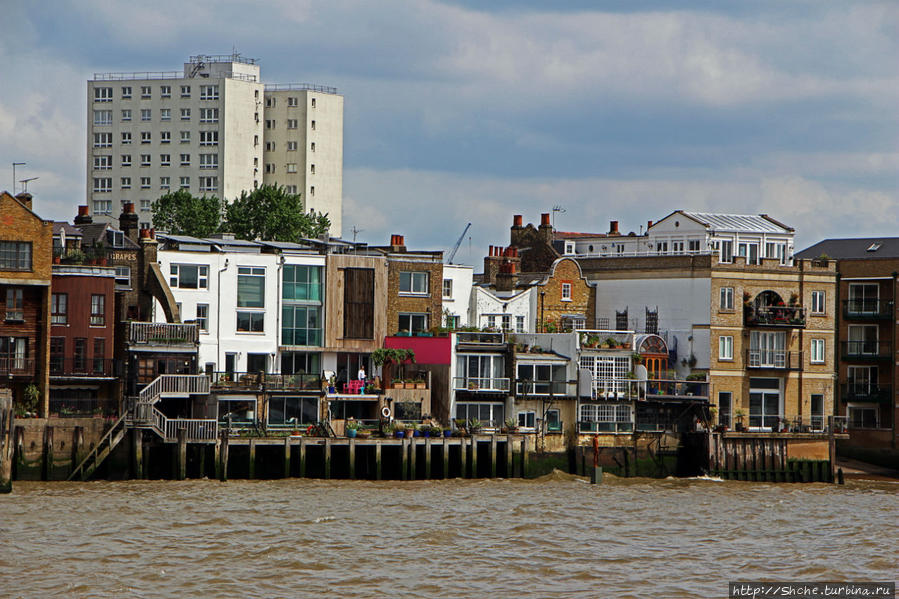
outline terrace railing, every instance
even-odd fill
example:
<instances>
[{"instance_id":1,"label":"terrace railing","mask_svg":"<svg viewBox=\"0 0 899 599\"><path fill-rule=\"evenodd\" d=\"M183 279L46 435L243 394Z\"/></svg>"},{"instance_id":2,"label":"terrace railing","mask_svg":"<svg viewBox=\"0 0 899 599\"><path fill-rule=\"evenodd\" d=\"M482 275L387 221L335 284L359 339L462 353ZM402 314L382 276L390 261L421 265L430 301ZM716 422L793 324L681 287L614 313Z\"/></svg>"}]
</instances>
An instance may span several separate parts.
<instances>
[{"instance_id":1,"label":"terrace railing","mask_svg":"<svg viewBox=\"0 0 899 599\"><path fill-rule=\"evenodd\" d=\"M304 391L321 391L321 377L316 374L276 374L253 372L214 372L211 376L211 386L216 389L257 390L262 389L276 391L289 391L293 390Z\"/></svg>"},{"instance_id":2,"label":"terrace railing","mask_svg":"<svg viewBox=\"0 0 899 599\"><path fill-rule=\"evenodd\" d=\"M466 344L474 344L501 345L505 343L504 333L500 332L486 332L477 331L473 332L458 332L456 338L457 345Z\"/></svg>"},{"instance_id":3,"label":"terrace railing","mask_svg":"<svg viewBox=\"0 0 899 599\"><path fill-rule=\"evenodd\" d=\"M510 388L510 379L502 377L453 377L453 388L456 390L465 390L477 392L508 392Z\"/></svg>"},{"instance_id":4,"label":"terrace railing","mask_svg":"<svg viewBox=\"0 0 899 599\"><path fill-rule=\"evenodd\" d=\"M805 328L806 324L806 309L799 306L763 306L759 307L751 307L744 310L744 322L745 326L754 327L758 326L771 327Z\"/></svg>"},{"instance_id":5,"label":"terrace railing","mask_svg":"<svg viewBox=\"0 0 899 599\"><path fill-rule=\"evenodd\" d=\"M746 361L745 363L747 368L761 368L791 370L802 370L803 366L803 352L789 351L785 350L755 349L746 350Z\"/></svg>"},{"instance_id":6,"label":"terrace railing","mask_svg":"<svg viewBox=\"0 0 899 599\"><path fill-rule=\"evenodd\" d=\"M34 359L14 356L0 356L0 375L19 376L33 376L35 371L35 363Z\"/></svg>"},{"instance_id":7,"label":"terrace railing","mask_svg":"<svg viewBox=\"0 0 899 599\"><path fill-rule=\"evenodd\" d=\"M198 343L199 330L197 324L171 323L129 322L129 343L140 345L187 346L192 346Z\"/></svg>"},{"instance_id":8,"label":"terrace railing","mask_svg":"<svg viewBox=\"0 0 899 599\"><path fill-rule=\"evenodd\" d=\"M841 343L841 355L844 360L865 361L872 361L889 360L892 352L890 343L883 341L845 341Z\"/></svg>"},{"instance_id":9,"label":"terrace railing","mask_svg":"<svg viewBox=\"0 0 899 599\"><path fill-rule=\"evenodd\" d=\"M841 385L841 399L846 402L852 401L859 402L890 403L892 400L892 386L888 384L883 384L856 382L851 382Z\"/></svg>"},{"instance_id":10,"label":"terrace railing","mask_svg":"<svg viewBox=\"0 0 899 599\"><path fill-rule=\"evenodd\" d=\"M112 359L65 358L60 356L50 356L50 375L56 377L70 376L75 377L115 377L118 373L116 367L116 361Z\"/></svg>"},{"instance_id":11,"label":"terrace railing","mask_svg":"<svg viewBox=\"0 0 899 599\"><path fill-rule=\"evenodd\" d=\"M849 299L843 301L843 315L845 319L860 320L891 320L894 310L894 304L893 300L868 299Z\"/></svg>"}]
</instances>

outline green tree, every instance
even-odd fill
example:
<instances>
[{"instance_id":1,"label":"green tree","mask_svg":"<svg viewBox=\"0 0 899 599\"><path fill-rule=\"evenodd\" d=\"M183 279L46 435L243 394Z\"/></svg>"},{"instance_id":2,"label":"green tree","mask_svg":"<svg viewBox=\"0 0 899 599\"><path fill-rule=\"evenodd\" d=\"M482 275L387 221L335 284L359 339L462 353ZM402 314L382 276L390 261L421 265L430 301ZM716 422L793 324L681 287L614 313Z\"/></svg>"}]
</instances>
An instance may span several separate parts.
<instances>
[{"instance_id":1,"label":"green tree","mask_svg":"<svg viewBox=\"0 0 899 599\"><path fill-rule=\"evenodd\" d=\"M188 190L181 189L166 194L154 201L152 205L154 227L170 233L205 238L218 231L221 223L222 203L217 197L209 196L195 197Z\"/></svg>"},{"instance_id":2,"label":"green tree","mask_svg":"<svg viewBox=\"0 0 899 599\"><path fill-rule=\"evenodd\" d=\"M240 239L297 242L303 238L315 238L328 231L331 224L327 214L321 214L314 211L304 212L304 206L300 194L289 194L283 186L263 185L249 193L245 191L225 208L226 222L223 226Z\"/></svg>"}]
</instances>

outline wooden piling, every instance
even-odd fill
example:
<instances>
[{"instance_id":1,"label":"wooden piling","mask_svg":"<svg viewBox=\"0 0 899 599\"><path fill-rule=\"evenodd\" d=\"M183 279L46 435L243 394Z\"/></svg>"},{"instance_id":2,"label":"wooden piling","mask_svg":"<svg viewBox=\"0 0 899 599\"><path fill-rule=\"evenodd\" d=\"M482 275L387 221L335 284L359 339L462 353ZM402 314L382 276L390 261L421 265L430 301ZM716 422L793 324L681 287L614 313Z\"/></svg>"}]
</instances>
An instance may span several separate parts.
<instances>
[{"instance_id":1,"label":"wooden piling","mask_svg":"<svg viewBox=\"0 0 899 599\"><path fill-rule=\"evenodd\" d=\"M527 478L529 473L529 463L530 459L529 452L528 440L527 436L523 436L521 442L522 466L521 468L522 478Z\"/></svg>"},{"instance_id":2,"label":"wooden piling","mask_svg":"<svg viewBox=\"0 0 899 599\"><path fill-rule=\"evenodd\" d=\"M83 431L83 427L79 426L73 427L71 447L71 466L69 470L69 475L78 465L82 459L83 437L84 439Z\"/></svg>"},{"instance_id":3,"label":"wooden piling","mask_svg":"<svg viewBox=\"0 0 899 599\"><path fill-rule=\"evenodd\" d=\"M416 439L413 437L410 441L410 479L414 481L417 477L417 446Z\"/></svg>"},{"instance_id":4,"label":"wooden piling","mask_svg":"<svg viewBox=\"0 0 899 599\"><path fill-rule=\"evenodd\" d=\"M348 473L349 479L353 480L356 478L355 473L356 438L350 438L348 441Z\"/></svg>"},{"instance_id":5,"label":"wooden piling","mask_svg":"<svg viewBox=\"0 0 899 599\"><path fill-rule=\"evenodd\" d=\"M26 461L24 445L24 427L20 425L16 425L14 431L14 453L15 457L13 465L14 466L13 477L17 479L20 478L22 472L22 468L26 466Z\"/></svg>"},{"instance_id":6,"label":"wooden piling","mask_svg":"<svg viewBox=\"0 0 899 599\"><path fill-rule=\"evenodd\" d=\"M206 478L206 468L207 448L207 444L200 444L196 446L199 452L198 462L198 466L199 478Z\"/></svg>"},{"instance_id":7,"label":"wooden piling","mask_svg":"<svg viewBox=\"0 0 899 599\"><path fill-rule=\"evenodd\" d=\"M284 442L283 467L283 478L289 478L291 474L291 439L288 435Z\"/></svg>"},{"instance_id":8,"label":"wooden piling","mask_svg":"<svg viewBox=\"0 0 899 599\"><path fill-rule=\"evenodd\" d=\"M425 480L431 480L431 471L432 449L432 441L431 437L426 437L425 442Z\"/></svg>"},{"instance_id":9,"label":"wooden piling","mask_svg":"<svg viewBox=\"0 0 899 599\"><path fill-rule=\"evenodd\" d=\"M134 428L130 432L131 440L131 474L134 479L143 479L143 456L142 429ZM81 443L84 442L82 437Z\"/></svg>"},{"instance_id":10,"label":"wooden piling","mask_svg":"<svg viewBox=\"0 0 899 599\"><path fill-rule=\"evenodd\" d=\"M256 440L250 437L248 447L249 451L248 466L248 479L255 479L256 455Z\"/></svg>"},{"instance_id":11,"label":"wooden piling","mask_svg":"<svg viewBox=\"0 0 899 599\"><path fill-rule=\"evenodd\" d=\"M214 452L214 456L215 478L221 480L222 478L221 455L222 442L220 438L218 438L215 443Z\"/></svg>"},{"instance_id":12,"label":"wooden piling","mask_svg":"<svg viewBox=\"0 0 899 599\"><path fill-rule=\"evenodd\" d=\"M400 448L401 458L401 480L405 481L409 479L408 464L408 457L409 447L412 441L411 437L408 439L404 439L402 443Z\"/></svg>"},{"instance_id":13,"label":"wooden piling","mask_svg":"<svg viewBox=\"0 0 899 599\"><path fill-rule=\"evenodd\" d=\"M511 435L507 435L506 438L505 452L506 456L506 470L505 472L506 478L513 478L513 458L512 443L512 439Z\"/></svg>"},{"instance_id":14,"label":"wooden piling","mask_svg":"<svg viewBox=\"0 0 899 599\"><path fill-rule=\"evenodd\" d=\"M478 476L477 457L478 439L476 435L472 435L470 448L471 452L471 478L477 478Z\"/></svg>"},{"instance_id":15,"label":"wooden piling","mask_svg":"<svg viewBox=\"0 0 899 599\"><path fill-rule=\"evenodd\" d=\"M53 452L54 426L46 426L44 431L43 456L42 464L41 479L45 481L51 480L54 460Z\"/></svg>"},{"instance_id":16,"label":"wooden piling","mask_svg":"<svg viewBox=\"0 0 899 599\"><path fill-rule=\"evenodd\" d=\"M10 493L12 491L13 465L14 420L13 403L11 393L7 393L4 397L0 398L0 494Z\"/></svg>"},{"instance_id":17,"label":"wooden piling","mask_svg":"<svg viewBox=\"0 0 899 599\"><path fill-rule=\"evenodd\" d=\"M306 478L306 439L301 437L299 448L299 478Z\"/></svg>"},{"instance_id":18,"label":"wooden piling","mask_svg":"<svg viewBox=\"0 0 899 599\"><path fill-rule=\"evenodd\" d=\"M177 430L177 453L178 457L177 480L186 480L187 437L187 429L182 427Z\"/></svg>"},{"instance_id":19,"label":"wooden piling","mask_svg":"<svg viewBox=\"0 0 899 599\"><path fill-rule=\"evenodd\" d=\"M450 446L446 437L442 438L442 446L443 468L443 479L445 480L449 478L449 450Z\"/></svg>"},{"instance_id":20,"label":"wooden piling","mask_svg":"<svg viewBox=\"0 0 899 599\"><path fill-rule=\"evenodd\" d=\"M229 447L229 436L227 431L223 431L221 439L221 453L220 476L220 480L224 482L228 480Z\"/></svg>"},{"instance_id":21,"label":"wooden piling","mask_svg":"<svg viewBox=\"0 0 899 599\"><path fill-rule=\"evenodd\" d=\"M330 479L331 475L331 455L332 451L331 440L330 438L326 438L324 444L324 479ZM380 444L378 447L380 448ZM379 466L380 469L380 463Z\"/></svg>"},{"instance_id":22,"label":"wooden piling","mask_svg":"<svg viewBox=\"0 0 899 599\"><path fill-rule=\"evenodd\" d=\"M380 440L377 440L375 447L375 459L376 480L382 480L382 444Z\"/></svg>"},{"instance_id":23,"label":"wooden piling","mask_svg":"<svg viewBox=\"0 0 899 599\"><path fill-rule=\"evenodd\" d=\"M496 434L492 434L490 441L490 449L491 471L491 478L497 478L497 439Z\"/></svg>"}]
</instances>

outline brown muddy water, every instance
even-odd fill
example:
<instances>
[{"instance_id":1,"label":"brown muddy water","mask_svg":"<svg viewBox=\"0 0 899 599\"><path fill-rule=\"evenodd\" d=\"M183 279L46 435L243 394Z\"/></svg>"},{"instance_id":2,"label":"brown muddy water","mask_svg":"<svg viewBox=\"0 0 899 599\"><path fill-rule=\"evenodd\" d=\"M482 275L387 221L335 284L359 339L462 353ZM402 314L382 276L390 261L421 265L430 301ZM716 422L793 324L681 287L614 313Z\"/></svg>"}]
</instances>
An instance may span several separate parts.
<instances>
[{"instance_id":1,"label":"brown muddy water","mask_svg":"<svg viewBox=\"0 0 899 599\"><path fill-rule=\"evenodd\" d=\"M725 597L728 580L821 581L895 581L899 572L899 483L850 481L845 486L724 482L709 480L607 479L594 487L579 479L558 473L536 480L382 482L290 480L268 481L145 481L77 483L15 483L12 495L0 496L0 596L13 597L654 597L698 598Z\"/></svg>"}]
</instances>

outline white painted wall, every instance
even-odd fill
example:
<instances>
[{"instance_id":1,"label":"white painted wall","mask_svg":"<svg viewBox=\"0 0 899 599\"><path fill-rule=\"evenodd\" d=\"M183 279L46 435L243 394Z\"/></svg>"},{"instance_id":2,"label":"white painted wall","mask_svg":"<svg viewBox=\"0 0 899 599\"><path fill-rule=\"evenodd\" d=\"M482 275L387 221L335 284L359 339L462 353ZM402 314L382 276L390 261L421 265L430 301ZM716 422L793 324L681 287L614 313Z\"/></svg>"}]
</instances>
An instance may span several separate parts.
<instances>
[{"instance_id":1,"label":"white painted wall","mask_svg":"<svg viewBox=\"0 0 899 599\"><path fill-rule=\"evenodd\" d=\"M453 316L458 316L460 326L469 326L470 318L469 312L472 294L473 267L465 265L443 265L443 278L452 280L452 296L443 296L442 301L443 309Z\"/></svg>"},{"instance_id":2,"label":"white painted wall","mask_svg":"<svg viewBox=\"0 0 899 599\"><path fill-rule=\"evenodd\" d=\"M469 321L471 325L481 328L488 326L488 315L497 315L496 324L497 328L501 326L500 315L507 314L511 316L511 323L514 331L517 316L524 316L525 332L535 332L536 288L532 287L518 292L515 296L499 297L489 290L482 287L475 286L472 290L471 303L469 310Z\"/></svg>"}]
</instances>

